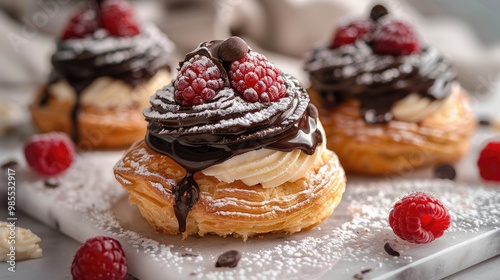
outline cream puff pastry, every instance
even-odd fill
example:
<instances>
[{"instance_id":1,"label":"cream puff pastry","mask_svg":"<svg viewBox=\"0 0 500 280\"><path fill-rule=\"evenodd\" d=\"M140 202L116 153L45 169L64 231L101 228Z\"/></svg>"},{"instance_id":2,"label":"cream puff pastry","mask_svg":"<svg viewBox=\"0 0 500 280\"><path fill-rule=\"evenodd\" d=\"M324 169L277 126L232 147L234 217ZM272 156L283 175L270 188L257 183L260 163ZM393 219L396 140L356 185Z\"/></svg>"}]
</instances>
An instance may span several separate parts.
<instances>
[{"instance_id":1,"label":"cream puff pastry","mask_svg":"<svg viewBox=\"0 0 500 280\"><path fill-rule=\"evenodd\" d=\"M81 149L101 148L126 148L143 136L146 131L147 122L145 122L141 110L149 105L148 100L151 92L171 80L170 67L174 44L153 24L132 25L131 20L127 14L128 29L114 30L105 24L105 6L99 12L89 8L77 11L57 44L57 49L51 59L53 70L48 84L41 87L31 108L32 118L35 124L41 132L60 131L70 134ZM101 5L106 5L108 1L100 1ZM74 27L75 23L82 26ZM83 18L88 22L82 22Z\"/></svg>"},{"instance_id":2,"label":"cream puff pastry","mask_svg":"<svg viewBox=\"0 0 500 280\"><path fill-rule=\"evenodd\" d=\"M251 236L273 232L292 233L312 228L327 218L338 204L345 189L345 174L335 154L327 149L323 131L314 105L310 104L308 95L295 78L280 71L262 55L250 50L244 41L235 36L223 41L204 42L180 63L179 75L174 81L157 91L151 98L151 107L144 110L144 114L149 123L145 140L141 140L132 146L114 168L116 178L130 194L130 202L138 205L141 213L156 230L170 234L183 233L184 238L191 234L204 235L208 233L224 236L233 235L246 239ZM205 87L198 88L202 78L208 80Z\"/></svg>"},{"instance_id":3,"label":"cream puff pastry","mask_svg":"<svg viewBox=\"0 0 500 280\"><path fill-rule=\"evenodd\" d=\"M310 93L312 100L318 107L328 140L328 147L337 153L346 171L377 175L401 173L422 166L440 163L451 163L460 159L468 150L471 135L474 130L476 122L473 116L467 94L456 80L456 73L446 58L435 48L431 46L422 47L408 24L389 15L383 6L377 5L372 9L371 19L353 21L338 28L331 44L314 49L305 65L305 70L309 73L311 84Z\"/></svg>"}]
</instances>

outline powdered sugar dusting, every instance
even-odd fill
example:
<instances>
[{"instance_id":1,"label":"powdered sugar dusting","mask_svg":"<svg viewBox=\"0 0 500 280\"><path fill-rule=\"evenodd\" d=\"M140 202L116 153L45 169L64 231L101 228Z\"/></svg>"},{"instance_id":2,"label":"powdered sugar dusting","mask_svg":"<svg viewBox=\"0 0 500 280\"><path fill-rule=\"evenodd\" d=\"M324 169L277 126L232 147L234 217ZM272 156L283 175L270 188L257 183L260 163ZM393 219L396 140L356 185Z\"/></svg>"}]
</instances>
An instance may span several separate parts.
<instances>
[{"instance_id":1,"label":"powdered sugar dusting","mask_svg":"<svg viewBox=\"0 0 500 280\"><path fill-rule=\"evenodd\" d=\"M283 74L287 91L287 95L274 102L263 103L259 102L247 102L231 88L226 88L218 92L215 98L210 102L190 107L189 110L178 105L174 99L174 87L172 83L157 91L150 99L152 107L144 109L144 114L147 120L161 125L156 132L160 134L176 134L181 133L186 134L209 133L226 133L235 129L243 129L268 124L269 131L259 131L259 133L268 133L274 130L282 130L295 123L302 117L309 103L309 97L298 81L290 75ZM274 121L269 125L270 120ZM193 120L202 120L203 122Z\"/></svg>"},{"instance_id":2,"label":"powdered sugar dusting","mask_svg":"<svg viewBox=\"0 0 500 280\"><path fill-rule=\"evenodd\" d=\"M90 153L80 153L71 167L61 176L57 179L59 182L58 186L54 188L47 188L44 184L44 180L31 172L27 171L24 175L25 183L34 190L43 193L48 199L52 199L57 203L65 207L82 212L90 210L108 210L121 197L126 193L118 184L112 175L112 169L106 168L102 166L111 167L119 158L121 154L114 152L92 152Z\"/></svg>"},{"instance_id":3,"label":"powdered sugar dusting","mask_svg":"<svg viewBox=\"0 0 500 280\"><path fill-rule=\"evenodd\" d=\"M497 228L500 224L500 214L497 209L500 201L500 193L493 188L459 185L446 181L407 181L349 185L342 206L327 221L311 231L288 236L268 235L261 239L255 238L245 243L238 239L209 236L202 238L190 237L182 243L179 236L164 236L148 231L148 238L137 233L134 227L125 228L121 227L124 214L134 213L136 219L140 219L139 215L128 209L128 213L115 211L93 216L95 223L112 234L116 234L130 245L155 260L158 266L169 268L179 274L175 278L181 278L194 272L199 278L213 279L249 277L276 279L302 275L311 277L314 273L318 276L335 267L337 262L365 262L368 267L376 267L380 263L411 263L414 259L411 252L419 249L420 245L411 244L401 241L394 236L387 223L388 212L398 198L413 190L425 190L434 194L448 207L453 218L452 228L439 240L453 239L453 233L472 233ZM232 270L217 270L212 266L222 248L242 250L243 257L237 268ZM403 255L398 259L388 255L383 249L384 242L389 242ZM188 260L183 255L187 252L193 252L197 256Z\"/></svg>"},{"instance_id":4,"label":"powdered sugar dusting","mask_svg":"<svg viewBox=\"0 0 500 280\"><path fill-rule=\"evenodd\" d=\"M412 256L423 250L439 250L449 247L448 242L456 242L454 236L482 232L500 227L500 214L497 209L500 202L500 194L495 188L463 185L441 180L427 180L423 181L403 181L348 185L343 201L340 206L328 220L313 230L288 236L266 235L262 238L254 238L244 243L238 239L210 236L202 237L190 237L182 243L179 236L163 236L154 234L150 236L153 240L161 241L172 246L160 248L162 243L144 243L146 239L137 236L131 228L124 230L120 228L121 236L133 236L133 247L145 249L145 253L156 259L167 258L168 262L158 262L179 272L178 278L194 273L196 277L206 279L249 278L280 279L290 277L319 277L340 263L361 262L374 269L382 267L386 264L400 265L412 263L418 259ZM424 190L434 194L448 207L453 219L452 228L430 246L406 243L395 237L388 225L388 213L395 202L404 195L415 190ZM215 269L213 265L218 255L226 249L236 249L242 252L243 256L237 268L226 270ZM399 258L388 255L382 247L386 241L402 254ZM186 252L193 252L197 256L188 261L182 255ZM101 221L103 225L108 221Z\"/></svg>"},{"instance_id":5,"label":"powdered sugar dusting","mask_svg":"<svg viewBox=\"0 0 500 280\"><path fill-rule=\"evenodd\" d=\"M443 180L418 180L380 181L376 183L355 182L355 177L348 185L342 201L331 217L314 229L289 236L272 234L251 238L246 242L236 238L224 238L216 236L197 237L192 235L182 242L180 236L173 236L156 233L142 217L136 207L129 205L126 195L113 175L112 166L121 156L121 152L99 153L81 154L71 169L60 178L61 185L54 189L44 187L41 179L27 172L22 187L42 194L62 211L66 207L75 210L105 234L118 238L133 261L131 272L141 279L157 279L158 275L168 275L173 279L182 279L189 277L204 279L250 279L317 278L332 270L336 278L350 278L359 271L350 271L345 268L354 263L361 268L371 268L370 277L379 275L417 261L444 249L453 250L453 246L489 231L500 230L500 193L497 186L459 183ZM430 244L422 245L411 244L397 238L388 226L388 214L395 201L414 190L424 190L434 195L448 208L452 217L452 226L443 236ZM236 268L219 269L214 266L219 253L233 249L242 251L242 259ZM382 248L387 241L400 253L400 257L389 256ZM147 157L144 153L140 161L146 161Z\"/></svg>"}]
</instances>

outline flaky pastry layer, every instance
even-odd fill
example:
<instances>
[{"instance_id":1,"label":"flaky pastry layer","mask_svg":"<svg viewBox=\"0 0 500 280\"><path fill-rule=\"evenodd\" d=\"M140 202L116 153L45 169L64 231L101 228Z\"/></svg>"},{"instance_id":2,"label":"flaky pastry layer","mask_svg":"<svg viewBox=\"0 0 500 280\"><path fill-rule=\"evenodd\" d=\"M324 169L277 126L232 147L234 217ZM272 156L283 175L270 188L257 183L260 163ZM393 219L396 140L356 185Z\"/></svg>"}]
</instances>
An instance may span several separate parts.
<instances>
[{"instance_id":1,"label":"flaky pastry layer","mask_svg":"<svg viewBox=\"0 0 500 280\"><path fill-rule=\"evenodd\" d=\"M102 149L112 149L127 148L133 143L139 139L143 138L146 133L147 124L142 113L143 108L149 106L150 87L157 88L164 84L169 82L169 80L158 80L155 75L146 85L137 87L134 91L135 96L133 101L127 100L118 100L125 97L121 95L116 97L118 105L125 102L128 106L113 106L106 108L85 104L84 103L78 111L78 118L77 122L78 132L78 147L83 150L87 150L95 148ZM47 103L42 106L38 103L44 92L46 87L42 87L39 91L35 102L30 108L33 121L40 132L44 133L52 131L60 131L72 135L73 123L71 116L74 105L74 97L68 98L57 98L56 96L50 95Z\"/></svg>"},{"instance_id":2,"label":"flaky pastry layer","mask_svg":"<svg viewBox=\"0 0 500 280\"><path fill-rule=\"evenodd\" d=\"M317 93L313 89L309 90L312 102L316 104L320 112L320 118L327 136L327 147L337 153L345 170L362 174L383 175L404 173L418 167L442 163L452 163L457 161L469 150L470 138L475 128L476 121L472 112L467 94L461 87L456 87L439 110L419 122L406 122L394 120L386 124L374 125L367 125L361 118L359 112L359 102L355 100L347 100L333 108L323 108Z\"/></svg>"},{"instance_id":3,"label":"flaky pastry layer","mask_svg":"<svg viewBox=\"0 0 500 280\"><path fill-rule=\"evenodd\" d=\"M251 236L271 232L281 232L289 234L314 227L328 217L339 203L345 188L345 174L335 154L325 149L321 158L305 177L294 182L288 182L273 188L264 188L260 185L248 186L240 181L229 183L220 182L214 177L197 172L194 177L200 189L199 201L194 205L188 216L185 236L193 234L203 235L210 233L222 236L233 235L246 239ZM184 177L186 171L167 156L152 151L143 141L139 141L130 148L114 168L116 178L130 194L129 198L130 202L137 205L141 213L156 231L172 234L178 234L178 223L174 215L172 187Z\"/></svg>"}]
</instances>

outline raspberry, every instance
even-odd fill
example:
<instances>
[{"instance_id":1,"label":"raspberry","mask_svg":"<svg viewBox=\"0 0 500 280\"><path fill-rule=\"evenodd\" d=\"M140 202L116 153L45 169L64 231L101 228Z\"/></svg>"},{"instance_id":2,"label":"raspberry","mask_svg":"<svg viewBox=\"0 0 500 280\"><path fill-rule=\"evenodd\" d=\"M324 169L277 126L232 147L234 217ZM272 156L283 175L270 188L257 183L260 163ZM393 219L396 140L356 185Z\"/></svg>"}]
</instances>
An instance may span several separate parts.
<instances>
[{"instance_id":1,"label":"raspberry","mask_svg":"<svg viewBox=\"0 0 500 280\"><path fill-rule=\"evenodd\" d=\"M55 132L43 134L33 136L29 142L26 145L24 149L25 157L29 166L41 175L51 176L60 174L70 167L73 161L75 154L75 149L73 143L66 134Z\"/></svg>"},{"instance_id":2,"label":"raspberry","mask_svg":"<svg viewBox=\"0 0 500 280\"><path fill-rule=\"evenodd\" d=\"M500 182L500 142L490 142L483 148L480 154L477 162L479 169L479 174L484 180Z\"/></svg>"},{"instance_id":3,"label":"raspberry","mask_svg":"<svg viewBox=\"0 0 500 280\"><path fill-rule=\"evenodd\" d=\"M389 223L395 234L402 239L412 243L422 244L431 242L442 235L446 229L450 226L451 219L446 208L435 198L430 195L423 192L415 192L409 194L396 203L390 213L389 218Z\"/></svg>"},{"instance_id":4,"label":"raspberry","mask_svg":"<svg viewBox=\"0 0 500 280\"><path fill-rule=\"evenodd\" d=\"M101 17L102 23L104 27L111 35L116 36L130 37L139 34L140 30L134 18L132 9L131 5L127 2L123 0L108 0L101 4Z\"/></svg>"},{"instance_id":5,"label":"raspberry","mask_svg":"<svg viewBox=\"0 0 500 280\"><path fill-rule=\"evenodd\" d=\"M89 279L96 280L103 280L114 279L112 280L126 279L128 275L127 259L119 241L107 236L98 236L87 240L83 245L81 245L78 249L74 257L71 267L71 273L73 277L73 280L85 280Z\"/></svg>"},{"instance_id":6,"label":"raspberry","mask_svg":"<svg viewBox=\"0 0 500 280\"><path fill-rule=\"evenodd\" d=\"M220 71L212 60L205 56L199 55L195 55L183 64L174 83L175 90L174 97L177 103L182 106L186 106L199 105L211 100L214 98L219 90L223 89L224 85Z\"/></svg>"},{"instance_id":7,"label":"raspberry","mask_svg":"<svg viewBox=\"0 0 500 280\"><path fill-rule=\"evenodd\" d=\"M268 102L277 100L286 95L286 88L284 84L284 80L279 70L266 59L266 57L261 54L253 52L250 52L241 58L231 63L229 74L231 85L238 93L242 94L243 98L250 102Z\"/></svg>"},{"instance_id":8,"label":"raspberry","mask_svg":"<svg viewBox=\"0 0 500 280\"><path fill-rule=\"evenodd\" d=\"M394 20L390 20L382 23L381 27L374 33L373 43L372 47L375 53L393 55L395 56L412 54L413 53L418 53L421 51L417 37L412 28L402 21Z\"/></svg>"},{"instance_id":9,"label":"raspberry","mask_svg":"<svg viewBox=\"0 0 500 280\"><path fill-rule=\"evenodd\" d=\"M331 43L330 48L334 49L340 47L340 46L354 43L357 40L361 38L366 34L370 33L373 27L373 23L368 20L357 20L352 22L347 25L339 27L336 31L334 35Z\"/></svg>"},{"instance_id":10,"label":"raspberry","mask_svg":"<svg viewBox=\"0 0 500 280\"><path fill-rule=\"evenodd\" d=\"M75 12L72 16L65 29L63 33L62 38L64 40L76 38L82 38L89 34L91 34L98 28L98 23L95 11L84 8L81 8Z\"/></svg>"}]
</instances>

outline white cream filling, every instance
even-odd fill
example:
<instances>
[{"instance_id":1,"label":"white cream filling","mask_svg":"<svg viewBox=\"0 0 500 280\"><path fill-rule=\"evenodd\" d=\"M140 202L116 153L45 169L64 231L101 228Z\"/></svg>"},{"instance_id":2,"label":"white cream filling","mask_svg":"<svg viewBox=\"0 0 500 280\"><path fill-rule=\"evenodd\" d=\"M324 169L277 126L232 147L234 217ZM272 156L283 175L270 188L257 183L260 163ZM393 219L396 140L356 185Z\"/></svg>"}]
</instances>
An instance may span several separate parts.
<instances>
[{"instance_id":1,"label":"white cream filling","mask_svg":"<svg viewBox=\"0 0 500 280\"><path fill-rule=\"evenodd\" d=\"M396 120L408 122L418 122L424 119L439 110L445 103L450 98L448 97L442 100L433 100L422 96L417 93L411 93L403 99L395 103L394 104L391 109L391 112ZM459 83L453 83L451 87L452 94L456 91L461 89Z\"/></svg>"},{"instance_id":2,"label":"white cream filling","mask_svg":"<svg viewBox=\"0 0 500 280\"><path fill-rule=\"evenodd\" d=\"M41 239L35 234L30 231L30 230L19 227L14 228L9 226L9 223L5 222L0 222L0 261L8 261L13 258L17 261L21 260L34 258L38 258L42 257L42 250L39 245ZM16 249L13 252L12 249Z\"/></svg>"},{"instance_id":3,"label":"white cream filling","mask_svg":"<svg viewBox=\"0 0 500 280\"><path fill-rule=\"evenodd\" d=\"M102 109L126 108L134 104L147 104L150 94L170 82L171 78L169 71L165 70L160 70L147 82L135 88L124 82L110 77L100 77L95 80L82 92L81 105L95 107ZM49 93L61 102L75 102L76 92L65 80L61 80L49 87Z\"/></svg>"},{"instance_id":4,"label":"white cream filling","mask_svg":"<svg viewBox=\"0 0 500 280\"><path fill-rule=\"evenodd\" d=\"M12 128L14 128L22 122L25 114L22 109L21 106L16 103L8 101L3 101L0 104L0 136L6 135Z\"/></svg>"},{"instance_id":5,"label":"white cream filling","mask_svg":"<svg viewBox=\"0 0 500 280\"><path fill-rule=\"evenodd\" d=\"M294 182L303 177L313 168L321 157L322 153L326 146L326 140L323 128L318 121L318 128L321 132L323 136L323 142L316 149L314 155L309 155L298 149L291 152L284 152L268 149L261 149L245 153L234 157L224 162L202 170L202 173L208 176L212 176L225 183L231 183L239 179L244 183L249 186L260 184L265 188L270 188L278 186L286 182Z\"/></svg>"}]
</instances>

